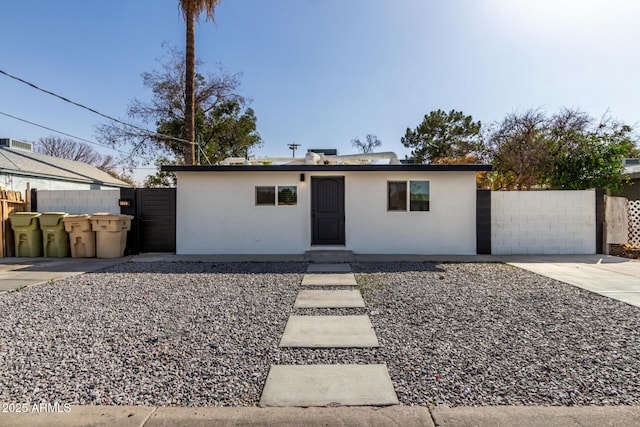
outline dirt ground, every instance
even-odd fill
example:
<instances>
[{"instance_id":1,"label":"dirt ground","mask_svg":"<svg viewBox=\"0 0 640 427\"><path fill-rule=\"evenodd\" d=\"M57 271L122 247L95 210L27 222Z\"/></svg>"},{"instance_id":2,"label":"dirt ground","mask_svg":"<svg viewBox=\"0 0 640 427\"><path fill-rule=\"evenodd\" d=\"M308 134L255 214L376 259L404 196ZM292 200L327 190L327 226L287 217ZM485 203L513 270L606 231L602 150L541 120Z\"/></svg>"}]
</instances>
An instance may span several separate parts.
<instances>
[{"instance_id":1,"label":"dirt ground","mask_svg":"<svg viewBox=\"0 0 640 427\"><path fill-rule=\"evenodd\" d=\"M633 259L640 259L640 248L634 248L627 245L610 245L610 255L611 255Z\"/></svg>"}]
</instances>

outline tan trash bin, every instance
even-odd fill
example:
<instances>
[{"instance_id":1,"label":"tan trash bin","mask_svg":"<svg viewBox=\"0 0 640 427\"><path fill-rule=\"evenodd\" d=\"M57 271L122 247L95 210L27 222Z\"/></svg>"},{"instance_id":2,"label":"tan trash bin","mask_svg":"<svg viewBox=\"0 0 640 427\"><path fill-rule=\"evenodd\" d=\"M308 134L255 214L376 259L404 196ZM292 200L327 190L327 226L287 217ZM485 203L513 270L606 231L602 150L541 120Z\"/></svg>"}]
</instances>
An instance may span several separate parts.
<instances>
[{"instance_id":1,"label":"tan trash bin","mask_svg":"<svg viewBox=\"0 0 640 427\"><path fill-rule=\"evenodd\" d=\"M15 257L38 257L42 256L42 235L39 224L39 218L42 214L35 212L17 212L10 215L11 225L14 232Z\"/></svg>"},{"instance_id":2,"label":"tan trash bin","mask_svg":"<svg viewBox=\"0 0 640 427\"><path fill-rule=\"evenodd\" d=\"M69 248L69 238L68 234L65 230L63 220L67 215L67 213L61 212L44 212L39 218L42 235L43 249L44 257L68 257L70 253Z\"/></svg>"},{"instance_id":3,"label":"tan trash bin","mask_svg":"<svg viewBox=\"0 0 640 427\"><path fill-rule=\"evenodd\" d=\"M122 257L126 246L127 234L131 227L131 221L134 216L108 213L96 213L90 216L92 230L96 232L96 256L99 258L115 258Z\"/></svg>"},{"instance_id":4,"label":"tan trash bin","mask_svg":"<svg viewBox=\"0 0 640 427\"><path fill-rule=\"evenodd\" d=\"M68 232L70 241L71 256L74 258L88 258L96 256L96 243L95 232L92 230L90 218L89 214L80 214L78 215L69 215L63 219L66 232Z\"/></svg>"}]
</instances>

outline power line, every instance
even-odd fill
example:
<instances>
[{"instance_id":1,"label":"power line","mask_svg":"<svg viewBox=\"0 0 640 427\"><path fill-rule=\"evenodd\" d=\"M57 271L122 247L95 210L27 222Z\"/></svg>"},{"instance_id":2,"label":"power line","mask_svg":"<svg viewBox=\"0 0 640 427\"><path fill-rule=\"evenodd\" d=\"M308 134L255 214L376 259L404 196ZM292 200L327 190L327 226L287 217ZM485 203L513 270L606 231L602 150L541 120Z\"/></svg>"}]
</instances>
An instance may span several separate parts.
<instances>
[{"instance_id":1,"label":"power line","mask_svg":"<svg viewBox=\"0 0 640 427\"><path fill-rule=\"evenodd\" d=\"M93 141L67 133L60 131L54 129L49 127L32 122L28 120L17 117L10 114L6 113L0 111L0 114L25 123L38 127L60 134L92 144L116 151L125 154L130 155L131 153L111 147L110 146Z\"/></svg>"},{"instance_id":2,"label":"power line","mask_svg":"<svg viewBox=\"0 0 640 427\"><path fill-rule=\"evenodd\" d=\"M301 146L301 144L293 143L289 144L288 145L289 149L291 149L293 153L293 157L295 158L295 153L297 148Z\"/></svg>"},{"instance_id":3,"label":"power line","mask_svg":"<svg viewBox=\"0 0 640 427\"><path fill-rule=\"evenodd\" d=\"M118 149L81 137L77 136L64 132L42 125L8 114L0 111L0 114L25 123L38 127L63 135L91 144L103 147L130 156L134 153L135 150L130 153L129 152ZM157 170L157 167L130 167L130 169L135 170Z\"/></svg>"},{"instance_id":4,"label":"power line","mask_svg":"<svg viewBox=\"0 0 640 427\"><path fill-rule=\"evenodd\" d=\"M0 73L10 78L18 81L40 91L58 98L66 102L84 109L115 122L144 132L150 135L154 136L195 145L197 144L194 142L164 134L157 133L141 127L125 122L113 117L100 112L92 108L71 100L65 97L48 90L42 88L28 81L4 71L0 69Z\"/></svg>"}]
</instances>

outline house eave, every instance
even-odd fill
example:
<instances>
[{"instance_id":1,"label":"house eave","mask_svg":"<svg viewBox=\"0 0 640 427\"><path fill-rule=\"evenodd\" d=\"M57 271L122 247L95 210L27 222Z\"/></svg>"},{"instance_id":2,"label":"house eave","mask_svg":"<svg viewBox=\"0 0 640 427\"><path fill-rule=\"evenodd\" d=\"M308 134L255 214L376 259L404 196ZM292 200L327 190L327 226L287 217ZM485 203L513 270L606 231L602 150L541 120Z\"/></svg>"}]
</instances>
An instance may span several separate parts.
<instances>
[{"instance_id":1,"label":"house eave","mask_svg":"<svg viewBox=\"0 0 640 427\"><path fill-rule=\"evenodd\" d=\"M55 175L38 173L7 169L0 169L0 174L19 176L29 178L33 178L53 180L64 182L79 183L83 184L98 185L107 187L122 188L130 188L130 186L126 184L120 184L79 178L63 177Z\"/></svg>"},{"instance_id":2,"label":"house eave","mask_svg":"<svg viewBox=\"0 0 640 427\"><path fill-rule=\"evenodd\" d=\"M196 166L174 165L165 165L161 166L161 170L165 172L479 172L492 170L492 165L482 164L466 164L462 165L436 164L401 164L397 165L385 164L383 165L238 165L218 166L200 165Z\"/></svg>"}]
</instances>

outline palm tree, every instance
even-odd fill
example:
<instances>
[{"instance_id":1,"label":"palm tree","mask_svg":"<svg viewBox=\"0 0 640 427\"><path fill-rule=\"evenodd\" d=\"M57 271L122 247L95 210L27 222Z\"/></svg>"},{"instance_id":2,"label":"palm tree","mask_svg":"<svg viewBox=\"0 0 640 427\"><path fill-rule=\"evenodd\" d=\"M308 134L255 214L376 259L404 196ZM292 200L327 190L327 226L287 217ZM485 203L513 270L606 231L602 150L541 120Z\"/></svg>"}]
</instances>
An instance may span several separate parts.
<instances>
[{"instance_id":1,"label":"palm tree","mask_svg":"<svg viewBox=\"0 0 640 427\"><path fill-rule=\"evenodd\" d=\"M194 104L194 95L195 85L194 81L195 69L195 44L194 29L195 23L203 12L206 12L207 18L214 21L214 10L221 0L179 0L181 10L183 14L186 24L186 50L185 73L185 114L184 139L193 142L195 141ZM195 163L195 156L194 143L185 146L185 165L191 165Z\"/></svg>"}]
</instances>

